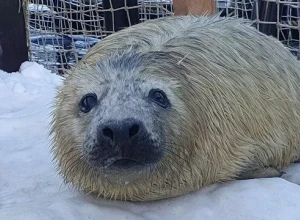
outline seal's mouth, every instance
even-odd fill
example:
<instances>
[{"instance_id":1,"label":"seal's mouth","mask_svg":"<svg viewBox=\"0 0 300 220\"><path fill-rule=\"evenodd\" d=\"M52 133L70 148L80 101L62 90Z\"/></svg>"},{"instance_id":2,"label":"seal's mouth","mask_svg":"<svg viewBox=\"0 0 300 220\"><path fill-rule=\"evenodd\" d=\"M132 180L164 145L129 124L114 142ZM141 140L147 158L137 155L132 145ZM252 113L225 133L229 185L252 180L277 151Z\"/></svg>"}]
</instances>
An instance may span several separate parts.
<instances>
[{"instance_id":1,"label":"seal's mouth","mask_svg":"<svg viewBox=\"0 0 300 220\"><path fill-rule=\"evenodd\" d=\"M131 159L117 159L119 160L115 160L109 167L111 167L121 169L128 169L138 166L142 165L143 164L139 162Z\"/></svg>"}]
</instances>

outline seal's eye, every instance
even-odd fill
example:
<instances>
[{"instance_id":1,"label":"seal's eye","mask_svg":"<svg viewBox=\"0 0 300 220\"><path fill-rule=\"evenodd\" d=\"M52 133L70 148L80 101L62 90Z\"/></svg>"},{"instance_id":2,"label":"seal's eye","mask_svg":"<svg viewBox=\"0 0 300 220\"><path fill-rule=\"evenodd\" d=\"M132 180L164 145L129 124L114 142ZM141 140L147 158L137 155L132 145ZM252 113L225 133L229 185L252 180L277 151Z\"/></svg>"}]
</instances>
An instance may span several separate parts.
<instances>
[{"instance_id":1,"label":"seal's eye","mask_svg":"<svg viewBox=\"0 0 300 220\"><path fill-rule=\"evenodd\" d=\"M89 112L97 103L97 98L96 94L90 93L85 95L84 95L81 100L79 104L80 111L84 112L85 113Z\"/></svg>"},{"instance_id":2,"label":"seal's eye","mask_svg":"<svg viewBox=\"0 0 300 220\"><path fill-rule=\"evenodd\" d=\"M166 95L162 90L156 89L151 89L149 93L149 98L154 102L164 108L167 108L170 104L168 99Z\"/></svg>"}]
</instances>

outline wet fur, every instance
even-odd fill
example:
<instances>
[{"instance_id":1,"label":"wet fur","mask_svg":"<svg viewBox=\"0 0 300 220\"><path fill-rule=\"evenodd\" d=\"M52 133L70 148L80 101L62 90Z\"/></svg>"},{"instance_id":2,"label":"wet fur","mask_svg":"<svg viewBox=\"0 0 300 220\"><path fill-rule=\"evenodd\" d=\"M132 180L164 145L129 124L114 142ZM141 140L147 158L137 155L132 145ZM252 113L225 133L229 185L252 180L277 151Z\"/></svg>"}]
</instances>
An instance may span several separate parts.
<instances>
[{"instance_id":1,"label":"wet fur","mask_svg":"<svg viewBox=\"0 0 300 220\"><path fill-rule=\"evenodd\" d=\"M53 141L53 151L58 164L59 171L66 180L87 193L92 193L105 198L139 201L148 201L178 196L210 184L238 179L244 175L251 178L277 176L276 171L299 159L300 151L300 105L299 101L300 91L299 63L283 45L275 39L261 34L246 21L228 18L184 16L186 17L170 17L154 20L125 29L107 37L91 49L82 61L74 68L57 95L52 125ZM106 178L105 174L88 165L82 157L81 151L89 123L96 118L81 115L78 111L78 102L84 94L94 91L101 95L105 95L104 85L115 87L121 95L124 83L132 87L130 91L141 89L140 94L154 87L162 88L167 94L172 104L172 108L169 112L159 113L156 123L164 124L162 128L166 133L166 153L164 158L156 167L149 167L144 173L134 173L142 177L134 181L118 183ZM122 117L131 111L116 108L114 113L108 112L104 117ZM142 119L151 124L153 115ZM118 99L112 97L115 104ZM128 101L128 95L122 98Z\"/></svg>"}]
</instances>

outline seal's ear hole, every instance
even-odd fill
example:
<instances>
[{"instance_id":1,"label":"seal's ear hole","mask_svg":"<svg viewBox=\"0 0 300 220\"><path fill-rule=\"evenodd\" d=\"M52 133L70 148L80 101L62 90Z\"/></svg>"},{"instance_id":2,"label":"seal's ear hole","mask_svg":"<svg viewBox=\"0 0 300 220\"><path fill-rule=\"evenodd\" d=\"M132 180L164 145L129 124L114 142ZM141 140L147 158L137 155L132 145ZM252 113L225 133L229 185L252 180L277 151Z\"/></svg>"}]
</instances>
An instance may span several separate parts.
<instances>
[{"instance_id":1,"label":"seal's ear hole","mask_svg":"<svg viewBox=\"0 0 300 220\"><path fill-rule=\"evenodd\" d=\"M79 103L79 107L80 111L84 112L82 113L86 113L90 111L91 111L91 110L97 103L97 95L93 93L89 93L85 95L84 95Z\"/></svg>"},{"instance_id":2,"label":"seal's ear hole","mask_svg":"<svg viewBox=\"0 0 300 220\"><path fill-rule=\"evenodd\" d=\"M149 98L154 102L160 106L164 108L166 108L170 106L170 103L166 95L163 90L157 89L151 89L149 93Z\"/></svg>"}]
</instances>

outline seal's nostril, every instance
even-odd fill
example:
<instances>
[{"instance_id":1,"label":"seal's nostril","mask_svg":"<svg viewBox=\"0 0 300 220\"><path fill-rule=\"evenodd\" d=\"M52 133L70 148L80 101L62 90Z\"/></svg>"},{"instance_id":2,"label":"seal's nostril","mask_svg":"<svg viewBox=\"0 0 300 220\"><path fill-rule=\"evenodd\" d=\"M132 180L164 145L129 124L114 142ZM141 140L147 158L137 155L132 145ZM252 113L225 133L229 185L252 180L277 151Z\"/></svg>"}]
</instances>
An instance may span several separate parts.
<instances>
[{"instance_id":1,"label":"seal's nostril","mask_svg":"<svg viewBox=\"0 0 300 220\"><path fill-rule=\"evenodd\" d=\"M112 141L113 139L113 132L110 128L106 127L103 129L103 135L110 138Z\"/></svg>"},{"instance_id":2,"label":"seal's nostril","mask_svg":"<svg viewBox=\"0 0 300 220\"><path fill-rule=\"evenodd\" d=\"M132 125L129 131L129 138L131 138L138 133L139 129L139 125L138 124L134 124L133 127Z\"/></svg>"}]
</instances>

